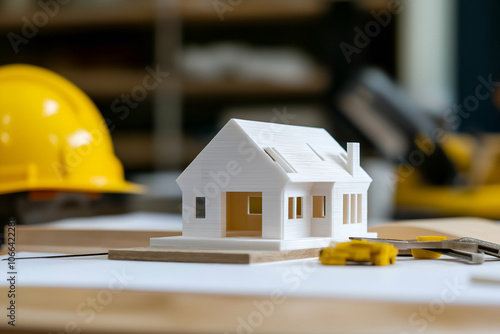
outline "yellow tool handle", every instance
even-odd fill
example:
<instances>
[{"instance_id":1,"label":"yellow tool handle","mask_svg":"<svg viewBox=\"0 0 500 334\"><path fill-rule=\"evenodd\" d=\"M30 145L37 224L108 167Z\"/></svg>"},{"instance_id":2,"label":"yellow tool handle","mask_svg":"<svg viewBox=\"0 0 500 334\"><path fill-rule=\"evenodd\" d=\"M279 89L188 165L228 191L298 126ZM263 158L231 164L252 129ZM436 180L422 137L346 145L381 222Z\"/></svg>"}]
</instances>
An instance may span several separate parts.
<instances>
[{"instance_id":1,"label":"yellow tool handle","mask_svg":"<svg viewBox=\"0 0 500 334\"><path fill-rule=\"evenodd\" d=\"M421 249L411 249L411 253L414 258L421 259L431 259L440 258L441 254L432 251ZM446 236L419 236L421 237L417 237L417 241L441 241L446 240Z\"/></svg>"}]
</instances>

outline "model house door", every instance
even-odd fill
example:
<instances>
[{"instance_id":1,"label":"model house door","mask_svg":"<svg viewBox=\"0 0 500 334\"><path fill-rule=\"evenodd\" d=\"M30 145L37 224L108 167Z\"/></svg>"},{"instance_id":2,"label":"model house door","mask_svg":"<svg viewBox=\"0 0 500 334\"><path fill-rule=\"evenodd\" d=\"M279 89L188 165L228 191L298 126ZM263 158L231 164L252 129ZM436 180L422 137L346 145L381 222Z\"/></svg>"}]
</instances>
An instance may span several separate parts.
<instances>
[{"instance_id":1,"label":"model house door","mask_svg":"<svg viewBox=\"0 0 500 334\"><path fill-rule=\"evenodd\" d=\"M238 236L261 237L262 235L262 192L226 192L226 237Z\"/></svg>"}]
</instances>

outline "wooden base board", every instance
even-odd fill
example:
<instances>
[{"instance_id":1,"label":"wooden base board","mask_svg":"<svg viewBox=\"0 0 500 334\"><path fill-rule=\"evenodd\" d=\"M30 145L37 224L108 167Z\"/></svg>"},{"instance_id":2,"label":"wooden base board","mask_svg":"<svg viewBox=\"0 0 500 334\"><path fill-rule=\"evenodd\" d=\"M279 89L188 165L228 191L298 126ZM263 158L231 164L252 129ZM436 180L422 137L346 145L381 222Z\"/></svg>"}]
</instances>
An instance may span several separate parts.
<instances>
[{"instance_id":1,"label":"wooden base board","mask_svg":"<svg viewBox=\"0 0 500 334\"><path fill-rule=\"evenodd\" d=\"M111 260L145 261L171 262L211 263L236 264L247 264L269 262L308 258L319 257L320 248L280 251L260 251L238 250L208 250L186 249L177 249L152 247L137 247L139 248L117 249L110 249L108 257Z\"/></svg>"}]
</instances>

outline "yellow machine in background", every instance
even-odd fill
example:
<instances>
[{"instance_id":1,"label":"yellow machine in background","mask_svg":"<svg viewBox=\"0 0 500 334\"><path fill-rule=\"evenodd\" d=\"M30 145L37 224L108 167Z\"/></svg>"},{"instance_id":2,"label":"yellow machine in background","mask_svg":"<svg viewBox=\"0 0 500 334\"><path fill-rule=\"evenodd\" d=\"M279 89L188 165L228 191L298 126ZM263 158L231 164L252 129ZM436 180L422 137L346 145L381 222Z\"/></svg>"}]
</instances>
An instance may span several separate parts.
<instances>
[{"instance_id":1,"label":"yellow machine in background","mask_svg":"<svg viewBox=\"0 0 500 334\"><path fill-rule=\"evenodd\" d=\"M450 186L446 185L430 185L426 182L417 167L410 173L408 168L398 168L398 179L396 192L396 203L400 212L447 216L474 216L500 220L500 135L489 134L482 137L478 140L469 135L448 134L441 144L445 153L454 164L464 184Z\"/></svg>"},{"instance_id":2,"label":"yellow machine in background","mask_svg":"<svg viewBox=\"0 0 500 334\"><path fill-rule=\"evenodd\" d=\"M500 135L483 135L476 137L469 135L446 132L447 127L456 127L445 119L437 120L415 103L395 81L380 69L367 67L361 68L338 89L333 100L335 109L340 116L357 131L359 136L369 142L380 156L396 165L397 170L388 181L396 186L396 199L397 218L440 216L473 216L500 219ZM450 119L460 118L459 114L450 114Z\"/></svg>"}]
</instances>

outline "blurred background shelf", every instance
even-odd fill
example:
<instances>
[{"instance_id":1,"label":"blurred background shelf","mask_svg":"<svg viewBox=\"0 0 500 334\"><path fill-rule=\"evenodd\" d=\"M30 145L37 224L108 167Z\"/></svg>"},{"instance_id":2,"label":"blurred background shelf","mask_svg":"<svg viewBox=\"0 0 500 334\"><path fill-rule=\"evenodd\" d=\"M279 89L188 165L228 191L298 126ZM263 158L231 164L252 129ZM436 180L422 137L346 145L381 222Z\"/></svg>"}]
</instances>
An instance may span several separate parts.
<instances>
[{"instance_id":1,"label":"blurred background shelf","mask_svg":"<svg viewBox=\"0 0 500 334\"><path fill-rule=\"evenodd\" d=\"M316 96L324 92L329 85L327 71L318 69L309 80L293 84L282 84L258 81L246 81L230 78L224 78L213 81L208 81L185 78L180 81L180 86L183 94L187 97L220 98L227 96L286 96L290 94L301 96ZM144 70L123 68L119 69L100 68L80 69L56 68L54 70L74 83L90 95L97 98L118 97L123 93L128 92L134 87L143 85L144 76L148 74ZM163 84L167 86L177 84L175 80L166 80Z\"/></svg>"},{"instance_id":2,"label":"blurred background shelf","mask_svg":"<svg viewBox=\"0 0 500 334\"><path fill-rule=\"evenodd\" d=\"M183 21L190 23L222 23L216 9L217 1L198 0L167 1L166 5L158 5L157 0L127 1L112 1L92 2L87 4L83 3L77 3L60 6L55 16L51 18L47 28L55 29L73 27L84 28L114 25L135 25L154 24L158 18L168 18L173 15L179 15ZM326 11L327 3L321 0L304 1L300 0L277 0L271 1L261 0L244 1L237 6L238 10L224 18L224 22L236 22L314 19ZM18 28L20 17L15 14L23 4L5 6L0 15L0 29ZM22 9L22 15L30 18L41 9L35 4L29 4Z\"/></svg>"},{"instance_id":3,"label":"blurred background shelf","mask_svg":"<svg viewBox=\"0 0 500 334\"><path fill-rule=\"evenodd\" d=\"M137 86L141 86L144 76L148 73L144 70L123 68L117 69L109 68L103 67L105 68L56 68L54 70L74 83L92 97L99 98L115 97L118 98L123 93L129 93L132 88Z\"/></svg>"},{"instance_id":4,"label":"blurred background shelf","mask_svg":"<svg viewBox=\"0 0 500 334\"><path fill-rule=\"evenodd\" d=\"M103 1L102 3L96 2L92 2L87 4L83 2L73 2L66 5L61 5L57 10L54 10L55 15L51 18L49 23L46 28L58 29L67 28L87 28L97 26L124 25L150 24L155 22L156 16L156 1L150 0L145 0L141 1L124 1L120 3ZM22 22L20 21L21 15L31 19L34 14L42 10L35 2L29 3L21 0L19 4L4 2L4 7L0 15L0 29L7 29L18 28Z\"/></svg>"},{"instance_id":5,"label":"blurred background shelf","mask_svg":"<svg viewBox=\"0 0 500 334\"><path fill-rule=\"evenodd\" d=\"M361 142L363 166L374 180L370 188L370 221L374 216L385 220L409 203L415 204L415 186L410 182L391 184L386 175L397 177L396 172L418 148L410 127L427 122L432 129L467 133L469 140L447 141L447 150L459 158L457 174L446 172L448 163L443 159L432 168L414 166L416 170L437 176L430 181L454 179L448 189L465 184L498 183L498 158L497 141L488 141L483 133L500 131L500 91L486 85L488 95L474 96L483 81L498 81L500 70L496 40L500 2L493 0L474 2L465 0L415 1L363 0L72 0L55 8L56 1L21 0L0 0L0 31L4 37L0 45L0 64L25 63L41 66L60 73L85 91L99 108L111 133L116 153L123 163L127 178L150 186L151 191L147 195L115 200L130 210L179 211L180 196L175 179L231 117L326 128L343 146L347 141ZM144 90L144 81L157 69L168 74L158 87ZM416 115L408 128L399 122L404 111ZM388 127L376 123L377 116L387 116ZM450 200L450 212L459 212L456 200ZM379 147L387 144L392 149L390 158ZM411 196L403 202L404 185ZM465 107L466 111L456 112L456 105ZM365 73L376 73L371 82ZM416 211L426 214L421 203ZM418 196L429 201L431 196Z\"/></svg>"},{"instance_id":6,"label":"blurred background shelf","mask_svg":"<svg viewBox=\"0 0 500 334\"><path fill-rule=\"evenodd\" d=\"M123 132L112 134L115 152L117 156L126 167L130 170L148 170L153 165L155 160L153 146L154 148L154 137L150 132L124 131ZM184 135L181 140L183 151L181 162L186 165L190 163L195 156L203 149L208 140L204 141L197 140L190 136Z\"/></svg>"},{"instance_id":7,"label":"blurred background shelf","mask_svg":"<svg viewBox=\"0 0 500 334\"><path fill-rule=\"evenodd\" d=\"M168 196L168 203L164 200L165 192L156 185L175 188L175 178L204 147L230 117L267 121L277 121L276 114L286 111L294 117L289 120L293 124L324 127L332 131L333 120L328 109L329 95L337 84L337 70L343 76L357 67L348 65L338 48L339 41L351 38L353 25L360 26L370 18L369 10L384 8L386 1L290 0L246 0L241 3L222 1L234 7L219 10L215 0L118 0L92 1L74 0L59 6L28 42L20 44L16 53L6 37L0 45L0 63L29 63L56 71L84 90L96 104L105 119L112 136L116 154L123 163L127 177L149 185L153 191L146 197L127 199L127 209L178 210L178 194ZM33 15L48 15L36 0L0 0L0 29L5 35L12 33L22 36L26 21L33 22ZM394 71L394 55L388 56L384 50L393 47L394 37L392 24L359 55L362 62L382 63L390 73ZM171 73L157 89L149 91L144 99L134 100L133 92L141 88L150 68ZM209 63L202 64L196 59L201 59ZM132 100L129 105L123 98Z\"/></svg>"},{"instance_id":8,"label":"blurred background shelf","mask_svg":"<svg viewBox=\"0 0 500 334\"><path fill-rule=\"evenodd\" d=\"M324 93L328 86L328 74L319 70L308 80L294 84L281 84L266 82L253 81L247 82L235 79L223 79L210 82L206 82L198 80L188 79L182 80L182 90L186 97L195 97L214 98L228 96L248 96L253 97L257 96L261 97L263 96L288 97L292 95L309 96L316 96Z\"/></svg>"},{"instance_id":9,"label":"blurred background shelf","mask_svg":"<svg viewBox=\"0 0 500 334\"><path fill-rule=\"evenodd\" d=\"M313 19L322 15L327 8L327 2L320 0L312 0L308 1L296 0L277 0L273 1L261 0L254 0L250 1L242 1L237 7L231 15L225 15L224 22L239 22L271 20L292 20ZM198 23L202 22L207 23L213 23L220 22L220 17L216 15L215 8L217 5L217 1L193 0L189 0L181 2L181 10L183 21Z\"/></svg>"}]
</instances>

